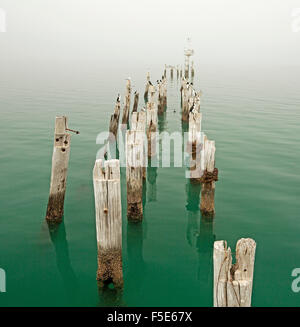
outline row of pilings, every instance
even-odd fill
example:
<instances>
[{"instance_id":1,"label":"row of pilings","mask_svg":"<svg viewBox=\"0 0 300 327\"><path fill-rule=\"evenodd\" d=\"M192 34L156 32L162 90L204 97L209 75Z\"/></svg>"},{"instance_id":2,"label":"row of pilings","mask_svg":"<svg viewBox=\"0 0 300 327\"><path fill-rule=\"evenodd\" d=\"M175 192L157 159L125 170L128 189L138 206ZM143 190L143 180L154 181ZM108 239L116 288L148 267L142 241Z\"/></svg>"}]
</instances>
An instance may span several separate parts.
<instances>
[{"instance_id":1,"label":"row of pilings","mask_svg":"<svg viewBox=\"0 0 300 327\"><path fill-rule=\"evenodd\" d=\"M132 88L131 79L127 79L124 98L122 117L121 116L121 97L118 95L109 125L109 135L106 146L116 146L118 133L122 133L125 139L127 199L127 218L129 222L142 223L144 214L143 203L144 182L147 176L146 164L157 156L158 116L163 115L167 107L167 69L170 69L170 77L173 79L175 69L181 82L180 92L181 104L181 119L183 123L188 124L188 140L186 145L186 151L189 155L189 183L201 185L201 194L200 209L203 217L211 219L215 216L215 184L218 179L218 170L215 166L215 158L216 150L215 141L209 139L202 129L201 91L196 91L193 84L194 70L192 66L191 82L178 66L165 66L162 77L153 85L147 72L144 94L144 104L139 108L139 91L134 92L132 110L131 108ZM120 162L117 158L109 160L105 157L96 160L93 171L98 259L97 279L101 288L112 282L116 289L123 289L122 230L122 216L120 170ZM236 253L236 264L232 265L231 251L225 241L218 241L214 243L214 306L251 306L252 284L256 243L251 239L242 239L237 242ZM62 222L70 149L71 137L69 132L80 133L68 128L67 117L56 117L50 189L46 218L49 223L53 224Z\"/></svg>"}]
</instances>

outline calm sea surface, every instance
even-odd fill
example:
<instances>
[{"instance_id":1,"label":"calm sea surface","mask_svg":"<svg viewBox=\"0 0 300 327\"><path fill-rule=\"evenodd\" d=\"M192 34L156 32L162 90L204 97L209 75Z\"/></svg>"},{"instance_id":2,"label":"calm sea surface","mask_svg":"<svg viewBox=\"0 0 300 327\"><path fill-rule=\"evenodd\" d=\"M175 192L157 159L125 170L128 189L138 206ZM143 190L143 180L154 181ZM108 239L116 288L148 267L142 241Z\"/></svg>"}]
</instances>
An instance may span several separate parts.
<instances>
[{"instance_id":1,"label":"calm sea surface","mask_svg":"<svg viewBox=\"0 0 300 327\"><path fill-rule=\"evenodd\" d=\"M213 276L212 256L214 240L227 240L232 249L240 237L252 237L257 243L252 306L300 306L300 295L291 291L292 270L300 266L300 150L299 146L300 116L299 68L270 68L224 69L196 67L195 87L203 91L202 108L203 116L202 128L209 138L216 141L216 165L219 169L219 180L216 185L216 215L213 221L202 220L198 207L200 190L198 186L191 186L185 176L185 168L149 168L145 191L145 218L141 225L127 225L125 169L122 169L124 292L118 295L112 288L99 293L96 282L97 258L92 170L97 152L101 146L96 144L97 134L108 129L109 118L118 92L124 94L126 76L131 75L134 87L143 94L147 67L109 71L105 68L85 66L81 63L55 66L52 70L47 63L39 66L3 68L0 77L0 163L0 267L6 271L7 293L0 293L0 306L213 306ZM69 116L69 127L80 130L81 134L72 136L71 153L67 186L64 221L57 230L50 231L44 220L49 191L55 115ZM179 83L168 79L168 106L166 114L159 122L160 131L183 132L185 127L181 125ZM151 69L153 82L161 76L162 65Z\"/></svg>"}]
</instances>

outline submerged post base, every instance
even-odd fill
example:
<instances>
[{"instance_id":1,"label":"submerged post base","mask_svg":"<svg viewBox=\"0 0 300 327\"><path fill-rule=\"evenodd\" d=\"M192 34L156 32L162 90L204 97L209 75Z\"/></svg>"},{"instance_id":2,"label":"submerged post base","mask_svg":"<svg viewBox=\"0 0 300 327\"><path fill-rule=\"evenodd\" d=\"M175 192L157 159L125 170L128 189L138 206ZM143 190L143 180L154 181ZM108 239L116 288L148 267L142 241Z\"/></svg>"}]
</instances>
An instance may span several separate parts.
<instances>
[{"instance_id":1,"label":"submerged post base","mask_svg":"<svg viewBox=\"0 0 300 327\"><path fill-rule=\"evenodd\" d=\"M202 183L201 192L201 201L200 208L202 216L207 217L213 217L215 214L215 205L214 201L215 189L215 183L214 181L206 183Z\"/></svg>"},{"instance_id":2,"label":"submerged post base","mask_svg":"<svg viewBox=\"0 0 300 327\"><path fill-rule=\"evenodd\" d=\"M51 194L49 197L46 215L46 220L49 222L58 223L62 222L62 218L64 213L64 206L65 190L64 192L60 192L55 194Z\"/></svg>"},{"instance_id":3,"label":"submerged post base","mask_svg":"<svg viewBox=\"0 0 300 327\"><path fill-rule=\"evenodd\" d=\"M112 282L115 288L122 288L124 283L123 281L122 260L122 253L121 249L113 249L105 250L100 248L98 252L98 263L97 280L100 282L99 285L105 286L105 284Z\"/></svg>"},{"instance_id":4,"label":"submerged post base","mask_svg":"<svg viewBox=\"0 0 300 327\"><path fill-rule=\"evenodd\" d=\"M134 222L139 222L143 220L143 207L142 202L138 203L128 203L127 208L127 216L129 221Z\"/></svg>"}]
</instances>

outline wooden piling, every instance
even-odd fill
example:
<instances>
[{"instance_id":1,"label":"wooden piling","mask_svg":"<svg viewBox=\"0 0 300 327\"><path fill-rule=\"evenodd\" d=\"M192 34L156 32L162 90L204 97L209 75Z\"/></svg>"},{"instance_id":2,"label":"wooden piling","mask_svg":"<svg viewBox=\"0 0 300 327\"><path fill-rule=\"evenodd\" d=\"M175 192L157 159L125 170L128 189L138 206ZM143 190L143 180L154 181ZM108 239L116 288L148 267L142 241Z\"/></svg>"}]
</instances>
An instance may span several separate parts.
<instances>
[{"instance_id":1,"label":"wooden piling","mask_svg":"<svg viewBox=\"0 0 300 327\"><path fill-rule=\"evenodd\" d=\"M170 76L173 81L173 66L171 66L170 71Z\"/></svg>"},{"instance_id":2,"label":"wooden piling","mask_svg":"<svg viewBox=\"0 0 300 327\"><path fill-rule=\"evenodd\" d=\"M128 220L134 222L140 222L143 218L143 207L142 203L143 193L143 168L145 156L144 151L144 132L138 131L127 131L126 136L126 169L127 191L127 214Z\"/></svg>"},{"instance_id":3,"label":"wooden piling","mask_svg":"<svg viewBox=\"0 0 300 327\"><path fill-rule=\"evenodd\" d=\"M202 114L198 112L191 112L189 115L189 123L188 144L188 148L190 155L190 176L191 182L196 183L201 183L201 179L203 175L205 162L204 159L204 152L203 141L204 143L203 133L201 133Z\"/></svg>"},{"instance_id":4,"label":"wooden piling","mask_svg":"<svg viewBox=\"0 0 300 327\"><path fill-rule=\"evenodd\" d=\"M142 132L145 136L146 130L146 119L147 119L146 115L146 111L139 111L141 112L136 112L132 113L131 126L131 130L133 131L137 131ZM144 160L143 165L143 179L146 179L146 160L147 162L145 151L145 147L143 149ZM146 145L144 143L143 146L145 146Z\"/></svg>"},{"instance_id":5,"label":"wooden piling","mask_svg":"<svg viewBox=\"0 0 300 327\"><path fill-rule=\"evenodd\" d=\"M214 199L215 195L215 183L218 179L218 170L215 166L215 153L216 149L215 145L215 141L210 141L204 136L204 173L201 179L201 200L200 209L203 216L209 217L213 217L215 213L215 203Z\"/></svg>"},{"instance_id":6,"label":"wooden piling","mask_svg":"<svg viewBox=\"0 0 300 327\"><path fill-rule=\"evenodd\" d=\"M156 87L151 84L150 86L149 84L148 98L148 102L151 103L155 103Z\"/></svg>"},{"instance_id":7,"label":"wooden piling","mask_svg":"<svg viewBox=\"0 0 300 327\"><path fill-rule=\"evenodd\" d=\"M126 81L126 86L125 101L122 120L122 125L126 125L128 124L129 116L130 107L131 93L131 80L129 77Z\"/></svg>"},{"instance_id":8,"label":"wooden piling","mask_svg":"<svg viewBox=\"0 0 300 327\"><path fill-rule=\"evenodd\" d=\"M194 75L194 61L192 61L191 66L191 76L193 79Z\"/></svg>"},{"instance_id":9,"label":"wooden piling","mask_svg":"<svg viewBox=\"0 0 300 327\"><path fill-rule=\"evenodd\" d=\"M236 249L236 263L232 265L232 256L230 247L227 249L227 241L216 241L214 244L214 251L213 255L214 263L214 307L251 307L251 302L252 290L256 243L252 238L242 238L237 242Z\"/></svg>"},{"instance_id":10,"label":"wooden piling","mask_svg":"<svg viewBox=\"0 0 300 327\"><path fill-rule=\"evenodd\" d=\"M192 103L190 102L193 100L190 95L191 95L191 86L188 86L186 81L184 78L182 85L182 121L183 121L187 122L189 118L189 114Z\"/></svg>"},{"instance_id":11,"label":"wooden piling","mask_svg":"<svg viewBox=\"0 0 300 327\"><path fill-rule=\"evenodd\" d=\"M119 123L120 111L120 98L118 95L115 106L113 115L111 115L111 118L109 128L109 132L111 133L109 137L109 140L112 140L113 137L115 141L116 139L117 141L117 135Z\"/></svg>"},{"instance_id":12,"label":"wooden piling","mask_svg":"<svg viewBox=\"0 0 300 327\"><path fill-rule=\"evenodd\" d=\"M144 95L144 99L147 100L148 98L148 94L150 83L149 85L150 79L150 74L151 73L147 72L146 83Z\"/></svg>"},{"instance_id":13,"label":"wooden piling","mask_svg":"<svg viewBox=\"0 0 300 327\"><path fill-rule=\"evenodd\" d=\"M200 102L201 92L200 92L196 93L196 94L194 98L194 108L196 112L200 112Z\"/></svg>"},{"instance_id":14,"label":"wooden piling","mask_svg":"<svg viewBox=\"0 0 300 327\"><path fill-rule=\"evenodd\" d=\"M184 77L188 79L189 77L189 58L187 55L185 58L185 66L184 71L185 69Z\"/></svg>"},{"instance_id":15,"label":"wooden piling","mask_svg":"<svg viewBox=\"0 0 300 327\"><path fill-rule=\"evenodd\" d=\"M148 145L148 157L152 157L156 155L156 144L157 138L156 140L157 124L158 121L157 116L157 106L155 102L148 102L147 105L147 114L146 129Z\"/></svg>"},{"instance_id":16,"label":"wooden piling","mask_svg":"<svg viewBox=\"0 0 300 327\"><path fill-rule=\"evenodd\" d=\"M134 97L134 101L133 108L132 112L137 112L138 105L139 99L139 93L137 92L135 92Z\"/></svg>"},{"instance_id":17,"label":"wooden piling","mask_svg":"<svg viewBox=\"0 0 300 327\"><path fill-rule=\"evenodd\" d=\"M164 78L158 85L158 114L161 115L165 112L166 105L167 103L167 98L166 94L167 90L166 81Z\"/></svg>"},{"instance_id":18,"label":"wooden piling","mask_svg":"<svg viewBox=\"0 0 300 327\"><path fill-rule=\"evenodd\" d=\"M115 288L121 288L123 285L122 258L122 216L121 203L120 180L120 167L119 160L112 160L104 162L104 168L103 168L101 159L95 161L93 176L94 192L95 200L96 222L98 257L98 263L97 280L101 282L101 287L108 283L113 282Z\"/></svg>"},{"instance_id":19,"label":"wooden piling","mask_svg":"<svg viewBox=\"0 0 300 327\"><path fill-rule=\"evenodd\" d=\"M158 109L157 111L159 115L162 115L164 113L167 106L167 79L163 76L162 75L162 80L159 82L158 87L158 103L157 107Z\"/></svg>"},{"instance_id":20,"label":"wooden piling","mask_svg":"<svg viewBox=\"0 0 300 327\"><path fill-rule=\"evenodd\" d=\"M145 134L146 124L146 111L141 111L139 112L134 112L132 113L131 124L131 130L133 131L137 131L144 132Z\"/></svg>"},{"instance_id":21,"label":"wooden piling","mask_svg":"<svg viewBox=\"0 0 300 327\"><path fill-rule=\"evenodd\" d=\"M54 223L61 223L64 211L64 202L66 189L67 179L68 166L70 153L70 144L71 138L70 134L66 132L67 126L67 117L64 116L60 117L56 117L55 124L54 146L53 150L52 161L52 169L51 176L50 191L46 215L46 221Z\"/></svg>"}]
</instances>

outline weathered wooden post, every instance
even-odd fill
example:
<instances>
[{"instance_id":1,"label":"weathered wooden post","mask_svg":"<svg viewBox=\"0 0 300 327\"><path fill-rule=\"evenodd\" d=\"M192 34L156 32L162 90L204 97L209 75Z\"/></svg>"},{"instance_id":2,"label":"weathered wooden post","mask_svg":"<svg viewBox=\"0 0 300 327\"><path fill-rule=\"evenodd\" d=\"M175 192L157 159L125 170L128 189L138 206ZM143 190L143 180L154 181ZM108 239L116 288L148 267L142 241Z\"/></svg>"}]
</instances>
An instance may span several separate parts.
<instances>
[{"instance_id":1,"label":"weathered wooden post","mask_svg":"<svg viewBox=\"0 0 300 327\"><path fill-rule=\"evenodd\" d=\"M111 118L109 128L109 132L111 133L110 138L111 141L112 135L114 136L114 140L117 140L117 136L119 123L120 111L120 97L118 96L116 101L116 105L115 106L113 115L111 115Z\"/></svg>"},{"instance_id":2,"label":"weathered wooden post","mask_svg":"<svg viewBox=\"0 0 300 327\"><path fill-rule=\"evenodd\" d=\"M164 113L164 108L165 110L164 103L164 84L161 80L161 82L159 82L158 87L158 114L160 115Z\"/></svg>"},{"instance_id":3,"label":"weathered wooden post","mask_svg":"<svg viewBox=\"0 0 300 327\"><path fill-rule=\"evenodd\" d=\"M171 66L170 69L170 76L173 81L173 66Z\"/></svg>"},{"instance_id":4,"label":"weathered wooden post","mask_svg":"<svg viewBox=\"0 0 300 327\"><path fill-rule=\"evenodd\" d=\"M165 63L164 74L163 73L164 78L166 78L167 74L166 69L167 71L167 67Z\"/></svg>"},{"instance_id":5,"label":"weathered wooden post","mask_svg":"<svg viewBox=\"0 0 300 327\"><path fill-rule=\"evenodd\" d=\"M180 96L181 94L181 108L183 105L184 89L186 86L186 81L184 77L181 79Z\"/></svg>"},{"instance_id":6,"label":"weathered wooden post","mask_svg":"<svg viewBox=\"0 0 300 327\"><path fill-rule=\"evenodd\" d=\"M137 112L138 105L139 99L139 94L140 93L136 92L134 94L134 103L132 112Z\"/></svg>"},{"instance_id":7,"label":"weathered wooden post","mask_svg":"<svg viewBox=\"0 0 300 327\"><path fill-rule=\"evenodd\" d=\"M61 117L56 117L55 124L54 146L53 150L52 161L52 167L50 188L50 192L47 209L46 216L46 221L54 223L61 223L64 211L64 203L66 188L68 167L70 151L70 145L71 137L69 133L67 133L67 117L63 116Z\"/></svg>"},{"instance_id":8,"label":"weathered wooden post","mask_svg":"<svg viewBox=\"0 0 300 327\"><path fill-rule=\"evenodd\" d=\"M126 88L125 101L123 113L122 122L123 125L127 125L129 118L130 105L131 93L131 80L129 77L126 81Z\"/></svg>"},{"instance_id":9,"label":"weathered wooden post","mask_svg":"<svg viewBox=\"0 0 300 327\"><path fill-rule=\"evenodd\" d=\"M145 136L146 130L146 119L147 119L146 115L146 111L141 111L137 113L137 112L132 113L131 126L131 130L133 131L137 131L142 132ZM146 161L147 161L145 153L145 148L143 148L144 161L143 164L143 179L146 179ZM142 145L145 146L145 144Z\"/></svg>"},{"instance_id":10,"label":"weathered wooden post","mask_svg":"<svg viewBox=\"0 0 300 327\"><path fill-rule=\"evenodd\" d=\"M150 73L148 72L147 71L147 75L146 80L147 78L145 89L144 95L144 99L147 100L148 98L148 94L150 83L149 85L150 79Z\"/></svg>"},{"instance_id":11,"label":"weathered wooden post","mask_svg":"<svg viewBox=\"0 0 300 327\"><path fill-rule=\"evenodd\" d=\"M189 56L185 56L185 65L184 69L185 71L184 75L186 79L187 78L188 80L189 76Z\"/></svg>"},{"instance_id":12,"label":"weathered wooden post","mask_svg":"<svg viewBox=\"0 0 300 327\"><path fill-rule=\"evenodd\" d=\"M157 125L157 120L158 122L157 115L157 107L156 103L152 102L148 102L147 105L147 117L146 128L148 144L148 157L152 157L156 155L156 145L157 137L156 139Z\"/></svg>"},{"instance_id":13,"label":"weathered wooden post","mask_svg":"<svg viewBox=\"0 0 300 327\"><path fill-rule=\"evenodd\" d=\"M101 282L101 287L108 283L113 282L115 288L121 288L123 285L122 258L122 216L121 203L120 180L120 167L119 160L114 160L106 161L103 168L101 159L96 160L93 172L93 178L95 202L97 239L98 255L98 263L97 280Z\"/></svg>"},{"instance_id":14,"label":"weathered wooden post","mask_svg":"<svg viewBox=\"0 0 300 327\"><path fill-rule=\"evenodd\" d=\"M127 131L126 136L126 169L127 191L127 214L128 220L134 222L140 222L143 218L143 207L142 203L143 191L143 167L145 158L144 151L144 132L136 131Z\"/></svg>"},{"instance_id":15,"label":"weathered wooden post","mask_svg":"<svg viewBox=\"0 0 300 327\"><path fill-rule=\"evenodd\" d=\"M218 170L215 166L215 153L216 149L215 145L215 141L210 141L204 136L204 173L201 179L201 198L200 209L203 216L209 217L213 217L215 213L215 203L214 199L215 193L215 183L218 179Z\"/></svg>"},{"instance_id":16,"label":"weathered wooden post","mask_svg":"<svg viewBox=\"0 0 300 327\"><path fill-rule=\"evenodd\" d=\"M193 104L193 99L191 96L191 86L187 85L186 81L184 79L182 87L182 121L188 121L191 108Z\"/></svg>"},{"instance_id":17,"label":"weathered wooden post","mask_svg":"<svg viewBox=\"0 0 300 327\"><path fill-rule=\"evenodd\" d=\"M167 106L167 79L165 78L162 79L163 96L163 105L164 111Z\"/></svg>"},{"instance_id":18,"label":"weathered wooden post","mask_svg":"<svg viewBox=\"0 0 300 327\"><path fill-rule=\"evenodd\" d=\"M196 94L194 98L194 108L196 112L200 112L200 100L201 92L200 92L196 93Z\"/></svg>"},{"instance_id":19,"label":"weathered wooden post","mask_svg":"<svg viewBox=\"0 0 300 327\"><path fill-rule=\"evenodd\" d=\"M149 95L148 98L148 102L151 103L155 103L155 99L156 91L155 85L154 87L150 81L149 91L148 94Z\"/></svg>"},{"instance_id":20,"label":"weathered wooden post","mask_svg":"<svg viewBox=\"0 0 300 327\"><path fill-rule=\"evenodd\" d=\"M132 131L136 131L145 132L146 126L146 113L145 111L141 111L139 112L134 112L132 113L131 124L131 129Z\"/></svg>"},{"instance_id":21,"label":"weathered wooden post","mask_svg":"<svg viewBox=\"0 0 300 327\"><path fill-rule=\"evenodd\" d=\"M232 256L230 247L227 249L227 241L216 241L214 244L214 251L213 255L214 263L214 307L251 307L251 302L252 290L256 243L252 238L242 238L237 242L236 249L236 263L232 265Z\"/></svg>"},{"instance_id":22,"label":"weathered wooden post","mask_svg":"<svg viewBox=\"0 0 300 327\"><path fill-rule=\"evenodd\" d=\"M188 148L190 155L190 177L191 181L195 183L197 182L201 182L201 177L203 176L205 163L204 158L204 152L203 143L204 141L203 136L204 136L201 130L202 114L198 112L191 112L189 115L189 123L188 144Z\"/></svg>"},{"instance_id":23,"label":"weathered wooden post","mask_svg":"<svg viewBox=\"0 0 300 327\"><path fill-rule=\"evenodd\" d=\"M194 61L192 61L191 66L191 76L193 79L194 75Z\"/></svg>"}]
</instances>

